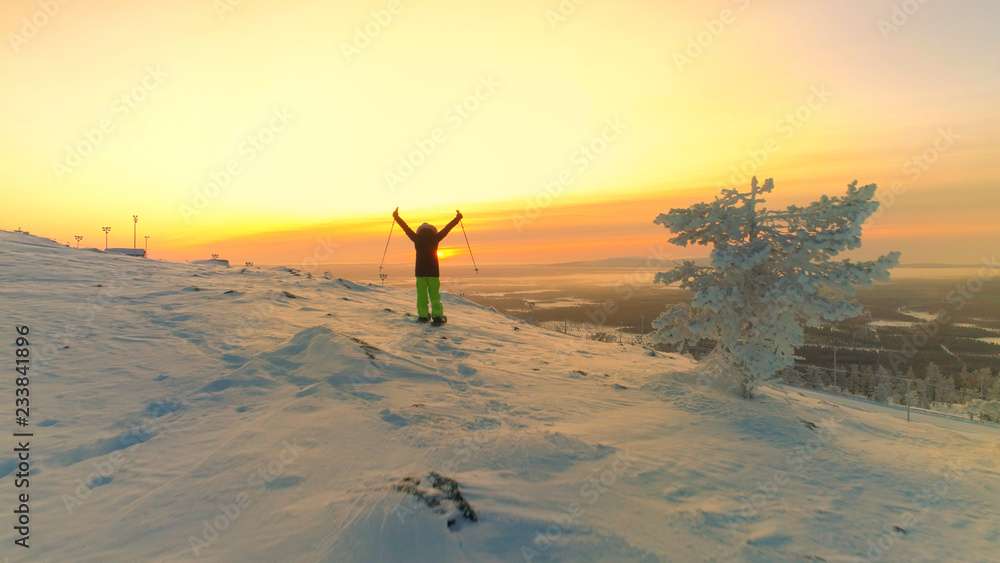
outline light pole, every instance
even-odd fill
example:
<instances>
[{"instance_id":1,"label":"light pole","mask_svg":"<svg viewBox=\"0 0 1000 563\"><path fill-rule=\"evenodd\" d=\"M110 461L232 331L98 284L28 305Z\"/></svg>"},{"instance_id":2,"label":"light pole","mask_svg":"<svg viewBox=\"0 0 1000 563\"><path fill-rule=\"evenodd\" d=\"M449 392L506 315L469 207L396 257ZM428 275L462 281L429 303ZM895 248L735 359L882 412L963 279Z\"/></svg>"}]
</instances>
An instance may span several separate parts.
<instances>
[{"instance_id":1,"label":"light pole","mask_svg":"<svg viewBox=\"0 0 1000 563\"><path fill-rule=\"evenodd\" d=\"M834 374L833 377L834 381L833 382L834 386L838 385L838 378L837 373L838 369L837 354L837 348L836 345L833 349Z\"/></svg>"},{"instance_id":2,"label":"light pole","mask_svg":"<svg viewBox=\"0 0 1000 563\"><path fill-rule=\"evenodd\" d=\"M144 237L145 239L145 243L144 252L147 256L148 258L148 243L149 235L145 235Z\"/></svg>"},{"instance_id":3,"label":"light pole","mask_svg":"<svg viewBox=\"0 0 1000 563\"><path fill-rule=\"evenodd\" d=\"M77 248L79 249L80 241L82 240L83 236L78 235L74 237L76 240L78 244Z\"/></svg>"},{"instance_id":4,"label":"light pole","mask_svg":"<svg viewBox=\"0 0 1000 563\"><path fill-rule=\"evenodd\" d=\"M910 388L911 380L907 379L906 405L907 409L907 422L910 422Z\"/></svg>"},{"instance_id":5,"label":"light pole","mask_svg":"<svg viewBox=\"0 0 1000 563\"><path fill-rule=\"evenodd\" d=\"M107 226L109 227L102 227L102 229L105 233L106 239L106 243L105 250L107 250L108 246L108 233L111 229L111 227Z\"/></svg>"},{"instance_id":6,"label":"light pole","mask_svg":"<svg viewBox=\"0 0 1000 563\"><path fill-rule=\"evenodd\" d=\"M136 232L138 217L137 215L133 215L134 225L134 233L133 250L137 249L136 242Z\"/></svg>"}]
</instances>

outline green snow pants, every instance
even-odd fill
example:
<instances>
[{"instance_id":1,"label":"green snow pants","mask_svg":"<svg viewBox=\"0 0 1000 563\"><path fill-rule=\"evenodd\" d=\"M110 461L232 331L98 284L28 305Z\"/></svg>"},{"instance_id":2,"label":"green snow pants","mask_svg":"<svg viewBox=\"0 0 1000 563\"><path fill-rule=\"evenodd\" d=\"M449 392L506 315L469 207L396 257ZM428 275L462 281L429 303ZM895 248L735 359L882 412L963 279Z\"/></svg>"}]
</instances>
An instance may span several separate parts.
<instances>
[{"instance_id":1,"label":"green snow pants","mask_svg":"<svg viewBox=\"0 0 1000 563\"><path fill-rule=\"evenodd\" d=\"M439 317L443 315L443 306L440 299L440 277L416 277L417 299L417 306L418 316L423 317L428 317L428 293L430 299L431 307L430 316L435 317Z\"/></svg>"}]
</instances>

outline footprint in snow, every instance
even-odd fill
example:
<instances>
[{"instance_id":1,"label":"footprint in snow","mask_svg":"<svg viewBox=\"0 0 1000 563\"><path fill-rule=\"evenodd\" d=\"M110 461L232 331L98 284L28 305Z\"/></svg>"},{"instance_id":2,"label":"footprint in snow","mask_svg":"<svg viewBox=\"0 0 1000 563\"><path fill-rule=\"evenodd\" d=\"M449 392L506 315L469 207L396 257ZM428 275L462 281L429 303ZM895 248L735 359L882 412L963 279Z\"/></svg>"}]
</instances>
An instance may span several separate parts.
<instances>
[{"instance_id":1,"label":"footprint in snow","mask_svg":"<svg viewBox=\"0 0 1000 563\"><path fill-rule=\"evenodd\" d=\"M265 488L269 490L274 490L290 488L297 486L303 479L297 476L281 476L273 479L265 483Z\"/></svg>"},{"instance_id":2,"label":"footprint in snow","mask_svg":"<svg viewBox=\"0 0 1000 563\"><path fill-rule=\"evenodd\" d=\"M380 412L380 416L384 421L389 423L397 427L407 426L411 423L404 417L398 414L393 413L387 408Z\"/></svg>"},{"instance_id":3,"label":"footprint in snow","mask_svg":"<svg viewBox=\"0 0 1000 563\"><path fill-rule=\"evenodd\" d=\"M99 476L88 483L88 489L94 489L101 486L109 484L113 481L113 476Z\"/></svg>"}]
</instances>

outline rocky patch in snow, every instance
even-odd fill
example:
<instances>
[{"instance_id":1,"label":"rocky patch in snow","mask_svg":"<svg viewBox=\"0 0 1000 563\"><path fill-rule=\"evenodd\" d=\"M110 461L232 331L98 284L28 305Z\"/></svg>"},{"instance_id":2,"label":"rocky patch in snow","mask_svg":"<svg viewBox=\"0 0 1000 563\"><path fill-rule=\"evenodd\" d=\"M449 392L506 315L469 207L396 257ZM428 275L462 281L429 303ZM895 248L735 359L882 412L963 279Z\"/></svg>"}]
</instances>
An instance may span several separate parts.
<instances>
[{"instance_id":1,"label":"rocky patch in snow","mask_svg":"<svg viewBox=\"0 0 1000 563\"><path fill-rule=\"evenodd\" d=\"M461 521L478 522L478 517L476 513L460 492L458 483L453 479L431 471L424 479L419 479L408 477L403 478L393 485L394 490L410 495L438 514L448 514L447 521L447 528L453 531L459 530Z\"/></svg>"}]
</instances>

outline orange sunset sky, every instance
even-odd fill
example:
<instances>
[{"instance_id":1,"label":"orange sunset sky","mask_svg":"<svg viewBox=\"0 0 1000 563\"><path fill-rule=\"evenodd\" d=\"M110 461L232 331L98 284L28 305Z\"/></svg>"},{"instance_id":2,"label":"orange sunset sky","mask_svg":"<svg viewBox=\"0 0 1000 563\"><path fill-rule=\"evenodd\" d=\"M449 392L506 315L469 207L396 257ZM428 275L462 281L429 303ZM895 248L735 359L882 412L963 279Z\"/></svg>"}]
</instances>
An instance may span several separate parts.
<instances>
[{"instance_id":1,"label":"orange sunset sky","mask_svg":"<svg viewBox=\"0 0 1000 563\"><path fill-rule=\"evenodd\" d=\"M0 53L0 204L3 229L21 228L65 242L83 234L83 245L104 248L102 226L111 226L110 246L132 246L132 214L138 214L139 245L149 235L151 257L175 260L206 258L215 252L235 263L296 264L315 255L319 239L333 250L324 262L379 262L395 206L413 227L426 220L442 227L461 208L479 264L540 263L644 255L666 243L667 231L651 222L660 212L713 198L722 187L748 185L750 175L776 179L770 206L807 203L821 194L839 195L852 180L878 184L889 205L867 226L861 258L900 249L904 262L976 263L998 251L1000 216L1000 5L994 0L925 1L909 0L727 0L668 2L645 0L448 1L174 0L169 2L4 0L0 23L5 40ZM409 262L413 250L397 229L387 262ZM465 256L460 229L445 241L444 255ZM705 255L704 249L681 249L677 255Z\"/></svg>"}]
</instances>

